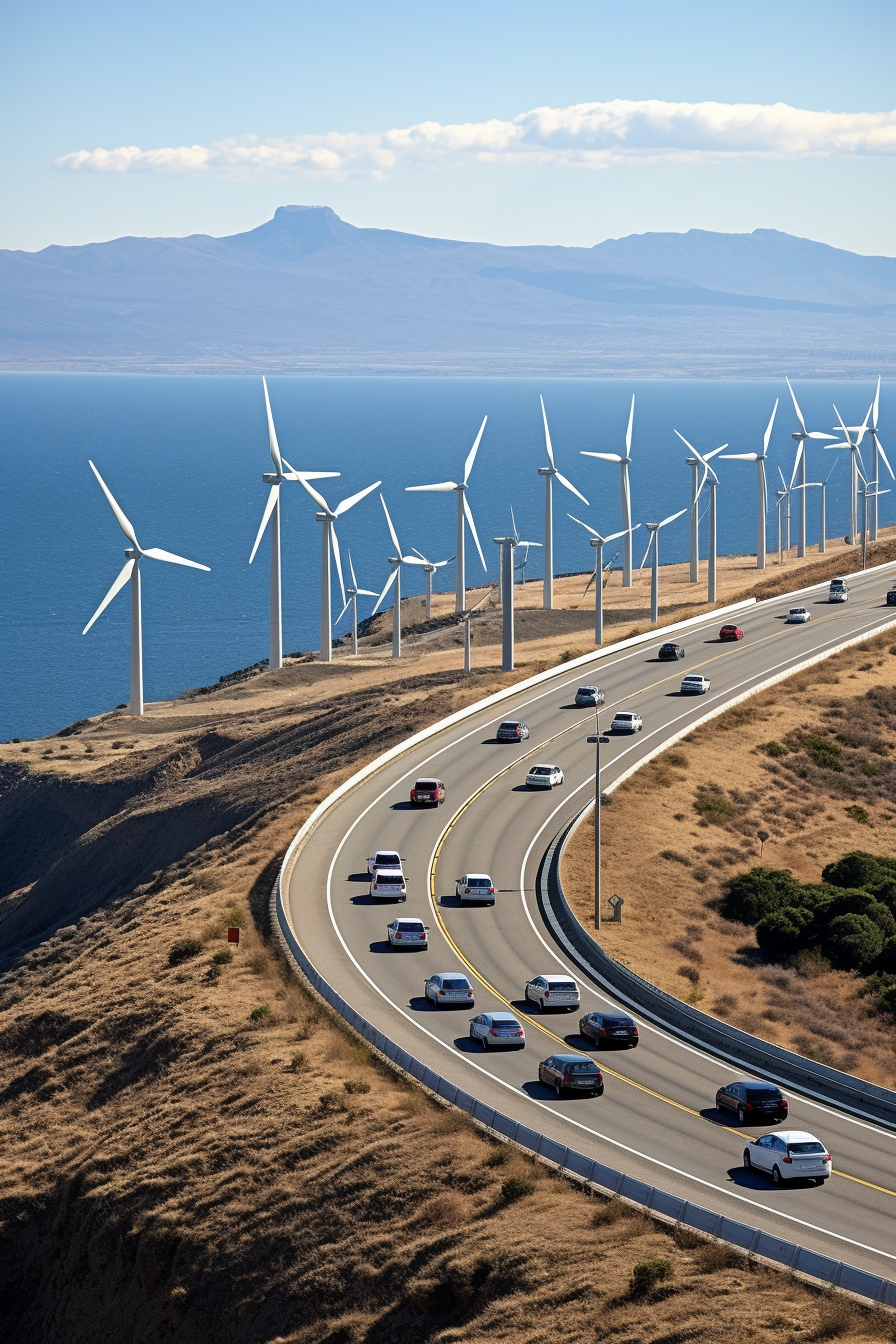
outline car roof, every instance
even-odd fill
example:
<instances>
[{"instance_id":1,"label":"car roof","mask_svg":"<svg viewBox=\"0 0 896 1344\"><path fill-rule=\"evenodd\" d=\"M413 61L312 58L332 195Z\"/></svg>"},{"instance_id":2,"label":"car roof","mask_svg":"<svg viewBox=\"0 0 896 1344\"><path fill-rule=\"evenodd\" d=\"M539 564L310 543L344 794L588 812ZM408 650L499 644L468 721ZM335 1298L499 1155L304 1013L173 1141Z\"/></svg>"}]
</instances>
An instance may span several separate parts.
<instances>
[{"instance_id":1,"label":"car roof","mask_svg":"<svg viewBox=\"0 0 896 1344\"><path fill-rule=\"evenodd\" d=\"M599 1017L608 1020L627 1022L633 1022L633 1019L627 1015L619 1013L608 1012L596 1010L588 1016Z\"/></svg>"},{"instance_id":2,"label":"car roof","mask_svg":"<svg viewBox=\"0 0 896 1344\"><path fill-rule=\"evenodd\" d=\"M556 770L560 768L557 766L542 762L540 762L530 767L530 772L537 768L549 770Z\"/></svg>"},{"instance_id":3,"label":"car roof","mask_svg":"<svg viewBox=\"0 0 896 1344\"><path fill-rule=\"evenodd\" d=\"M615 717L620 718L632 718L636 716L633 712L625 711L617 711Z\"/></svg>"},{"instance_id":4,"label":"car roof","mask_svg":"<svg viewBox=\"0 0 896 1344\"><path fill-rule=\"evenodd\" d=\"M778 1130L775 1135L787 1142L820 1142L815 1135L806 1131L792 1130Z\"/></svg>"},{"instance_id":5,"label":"car roof","mask_svg":"<svg viewBox=\"0 0 896 1344\"><path fill-rule=\"evenodd\" d=\"M550 1057L565 1062L572 1062L593 1064L596 1069L598 1065L590 1057L575 1053L556 1053Z\"/></svg>"},{"instance_id":6,"label":"car roof","mask_svg":"<svg viewBox=\"0 0 896 1344\"><path fill-rule=\"evenodd\" d=\"M419 917L398 917L392 922L399 925L409 924L417 925L422 923L422 919Z\"/></svg>"},{"instance_id":7,"label":"car roof","mask_svg":"<svg viewBox=\"0 0 896 1344\"><path fill-rule=\"evenodd\" d=\"M400 852L393 848L384 848L378 848L375 852L375 857L382 854L396 855Z\"/></svg>"},{"instance_id":8,"label":"car roof","mask_svg":"<svg viewBox=\"0 0 896 1344\"><path fill-rule=\"evenodd\" d=\"M738 1085L748 1090L771 1090L780 1091L778 1085L771 1082L767 1082L756 1080L737 1080L737 1084L729 1084L728 1086Z\"/></svg>"},{"instance_id":9,"label":"car roof","mask_svg":"<svg viewBox=\"0 0 896 1344\"><path fill-rule=\"evenodd\" d=\"M403 871L401 867L393 865L383 865L379 867L377 877L389 876L403 876Z\"/></svg>"},{"instance_id":10,"label":"car roof","mask_svg":"<svg viewBox=\"0 0 896 1344\"><path fill-rule=\"evenodd\" d=\"M512 1021L516 1022L518 1020L516 1015L512 1013L503 1011L482 1014L486 1017L493 1021Z\"/></svg>"},{"instance_id":11,"label":"car roof","mask_svg":"<svg viewBox=\"0 0 896 1344\"><path fill-rule=\"evenodd\" d=\"M416 783L424 785L429 784L438 784L439 780L435 777L421 777L417 779Z\"/></svg>"},{"instance_id":12,"label":"car roof","mask_svg":"<svg viewBox=\"0 0 896 1344\"><path fill-rule=\"evenodd\" d=\"M572 975L547 974L540 977L548 983L567 983L571 982L575 983Z\"/></svg>"},{"instance_id":13,"label":"car roof","mask_svg":"<svg viewBox=\"0 0 896 1344\"><path fill-rule=\"evenodd\" d=\"M435 972L428 978L433 979L443 979L447 977L458 978L466 980L467 978L463 972L455 970L456 971Z\"/></svg>"},{"instance_id":14,"label":"car roof","mask_svg":"<svg viewBox=\"0 0 896 1344\"><path fill-rule=\"evenodd\" d=\"M578 689L582 691L592 692L598 689L595 685L588 684L588 685L583 684Z\"/></svg>"},{"instance_id":15,"label":"car roof","mask_svg":"<svg viewBox=\"0 0 896 1344\"><path fill-rule=\"evenodd\" d=\"M473 878L480 878L490 882L491 880L490 876L485 873L467 873L465 876L466 880Z\"/></svg>"}]
</instances>

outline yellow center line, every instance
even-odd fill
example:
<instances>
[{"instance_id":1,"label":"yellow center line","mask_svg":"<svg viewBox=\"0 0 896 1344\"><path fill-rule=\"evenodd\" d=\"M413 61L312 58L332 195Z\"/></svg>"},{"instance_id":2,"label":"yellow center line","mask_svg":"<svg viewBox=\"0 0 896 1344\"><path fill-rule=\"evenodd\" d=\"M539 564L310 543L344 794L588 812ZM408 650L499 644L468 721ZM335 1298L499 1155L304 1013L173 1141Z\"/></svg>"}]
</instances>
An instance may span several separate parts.
<instances>
[{"instance_id":1,"label":"yellow center line","mask_svg":"<svg viewBox=\"0 0 896 1344\"><path fill-rule=\"evenodd\" d=\"M515 1011L512 1002L504 995L478 970L461 949L449 931L436 898L436 869L446 840L463 815L484 792L528 757L535 754L569 732L581 726L582 720L578 720L542 742L519 755L471 794L444 828L432 856L429 878L429 898L432 911L444 937L471 975L510 1010ZM659 1101L738 1137L749 1140L755 1137L742 1129L718 1124L696 1110L638 1082L601 1063L602 1072ZM895 1191L834 1168L832 1174L896 1198ZM535 1017L527 1021L550 1039L568 1049L568 1042ZM669 676L632 694L629 699L673 679ZM698 665L716 661L734 651L726 651ZM779 632L773 632L768 638L773 638Z\"/></svg>"}]
</instances>

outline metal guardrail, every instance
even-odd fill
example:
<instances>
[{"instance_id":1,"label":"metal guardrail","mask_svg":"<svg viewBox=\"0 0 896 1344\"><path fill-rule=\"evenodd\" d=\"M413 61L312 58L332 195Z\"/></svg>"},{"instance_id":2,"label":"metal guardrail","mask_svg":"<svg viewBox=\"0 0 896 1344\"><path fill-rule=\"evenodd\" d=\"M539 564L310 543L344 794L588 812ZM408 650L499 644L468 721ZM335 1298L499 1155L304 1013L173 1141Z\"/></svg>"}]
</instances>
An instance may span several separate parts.
<instances>
[{"instance_id":1,"label":"metal guardrail","mask_svg":"<svg viewBox=\"0 0 896 1344\"><path fill-rule=\"evenodd\" d=\"M273 892L272 926L278 931L285 950L321 997L370 1045L422 1085L499 1136L509 1140L601 1192L640 1205L658 1217L728 1243L742 1251L882 1305L896 1309L896 1283L755 1228L671 1194L583 1154L511 1118L458 1087L400 1047L353 1009L323 978L302 949L292 929L283 901L282 870Z\"/></svg>"},{"instance_id":2,"label":"metal guardrail","mask_svg":"<svg viewBox=\"0 0 896 1344\"><path fill-rule=\"evenodd\" d=\"M541 913L559 945L591 978L618 999L665 1030L741 1068L746 1068L813 1098L890 1129L896 1130L896 1092L804 1057L738 1029L666 993L608 955L576 918L566 900L560 879L560 862L564 845L579 821L594 805L590 803L556 835L542 862L536 884Z\"/></svg>"}]
</instances>

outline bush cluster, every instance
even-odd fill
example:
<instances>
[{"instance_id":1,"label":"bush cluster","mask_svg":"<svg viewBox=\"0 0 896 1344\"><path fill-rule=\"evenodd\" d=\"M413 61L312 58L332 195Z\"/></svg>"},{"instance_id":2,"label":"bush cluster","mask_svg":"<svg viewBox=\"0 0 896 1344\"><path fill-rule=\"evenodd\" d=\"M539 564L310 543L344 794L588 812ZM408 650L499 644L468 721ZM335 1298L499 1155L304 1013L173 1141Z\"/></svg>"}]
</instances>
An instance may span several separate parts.
<instances>
[{"instance_id":1,"label":"bush cluster","mask_svg":"<svg viewBox=\"0 0 896 1344\"><path fill-rule=\"evenodd\" d=\"M792 960L811 951L826 958L834 968L896 978L896 860L853 850L823 870L821 883L800 884L788 871L759 867L733 877L725 885L721 910L729 918L755 927L758 947L771 959ZM882 985L878 1004L889 1012L896 1008L896 998Z\"/></svg>"}]
</instances>

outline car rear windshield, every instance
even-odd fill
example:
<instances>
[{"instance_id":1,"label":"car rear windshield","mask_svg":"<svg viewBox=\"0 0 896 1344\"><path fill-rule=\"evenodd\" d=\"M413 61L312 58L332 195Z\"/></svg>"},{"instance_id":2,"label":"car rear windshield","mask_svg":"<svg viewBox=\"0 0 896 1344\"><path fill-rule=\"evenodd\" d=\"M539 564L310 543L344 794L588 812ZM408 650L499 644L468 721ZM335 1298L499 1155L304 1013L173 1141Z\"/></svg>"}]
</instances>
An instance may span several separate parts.
<instances>
[{"instance_id":1,"label":"car rear windshield","mask_svg":"<svg viewBox=\"0 0 896 1344\"><path fill-rule=\"evenodd\" d=\"M380 872L377 877L377 885L401 885L403 881L401 874L393 874Z\"/></svg>"},{"instance_id":2,"label":"car rear windshield","mask_svg":"<svg viewBox=\"0 0 896 1344\"><path fill-rule=\"evenodd\" d=\"M571 1063L565 1067L566 1074L597 1074L597 1067L587 1060L580 1063Z\"/></svg>"},{"instance_id":3,"label":"car rear windshield","mask_svg":"<svg viewBox=\"0 0 896 1344\"><path fill-rule=\"evenodd\" d=\"M779 1089L772 1087L766 1087L746 1084L746 1091L751 1100L778 1100L782 1098Z\"/></svg>"},{"instance_id":4,"label":"car rear windshield","mask_svg":"<svg viewBox=\"0 0 896 1344\"><path fill-rule=\"evenodd\" d=\"M570 982L549 983L549 990L552 992L576 993L576 985Z\"/></svg>"},{"instance_id":5,"label":"car rear windshield","mask_svg":"<svg viewBox=\"0 0 896 1344\"><path fill-rule=\"evenodd\" d=\"M667 643L662 646L664 651L676 651L678 646L674 643Z\"/></svg>"},{"instance_id":6,"label":"car rear windshield","mask_svg":"<svg viewBox=\"0 0 896 1344\"><path fill-rule=\"evenodd\" d=\"M500 730L515 731L521 726L516 722L511 721L501 722Z\"/></svg>"},{"instance_id":7,"label":"car rear windshield","mask_svg":"<svg viewBox=\"0 0 896 1344\"><path fill-rule=\"evenodd\" d=\"M788 1143L787 1148L789 1154L797 1155L818 1154L826 1151L822 1145L816 1141L811 1142L800 1142Z\"/></svg>"},{"instance_id":8,"label":"car rear windshield","mask_svg":"<svg viewBox=\"0 0 896 1344\"><path fill-rule=\"evenodd\" d=\"M418 790L434 790L437 786L437 781L430 779L417 780L415 788Z\"/></svg>"},{"instance_id":9,"label":"car rear windshield","mask_svg":"<svg viewBox=\"0 0 896 1344\"><path fill-rule=\"evenodd\" d=\"M399 924L398 927L399 931L405 932L404 931L417 933L421 933L425 931L423 924L420 922L407 921Z\"/></svg>"},{"instance_id":10,"label":"car rear windshield","mask_svg":"<svg viewBox=\"0 0 896 1344\"><path fill-rule=\"evenodd\" d=\"M442 981L442 987L447 990L464 990L469 988L467 980L461 977L444 977Z\"/></svg>"},{"instance_id":11,"label":"car rear windshield","mask_svg":"<svg viewBox=\"0 0 896 1344\"><path fill-rule=\"evenodd\" d=\"M596 691L596 687L590 686L584 686L579 688L577 694L585 696L593 696Z\"/></svg>"},{"instance_id":12,"label":"car rear windshield","mask_svg":"<svg viewBox=\"0 0 896 1344\"><path fill-rule=\"evenodd\" d=\"M490 880L486 877L472 877L468 879L467 885L478 887L488 887L491 885Z\"/></svg>"},{"instance_id":13,"label":"car rear windshield","mask_svg":"<svg viewBox=\"0 0 896 1344\"><path fill-rule=\"evenodd\" d=\"M379 865L386 867L396 867L400 866L400 857L398 853L394 851L377 851L375 862Z\"/></svg>"},{"instance_id":14,"label":"car rear windshield","mask_svg":"<svg viewBox=\"0 0 896 1344\"><path fill-rule=\"evenodd\" d=\"M603 1022L606 1026L615 1028L624 1027L630 1027L634 1025L633 1021L625 1017L604 1017Z\"/></svg>"},{"instance_id":15,"label":"car rear windshield","mask_svg":"<svg viewBox=\"0 0 896 1344\"><path fill-rule=\"evenodd\" d=\"M530 774L537 776L547 775L551 772L548 767L536 766L531 769Z\"/></svg>"},{"instance_id":16,"label":"car rear windshield","mask_svg":"<svg viewBox=\"0 0 896 1344\"><path fill-rule=\"evenodd\" d=\"M633 714L625 712L621 712L616 714L616 718L620 720L624 720L629 721L633 719Z\"/></svg>"},{"instance_id":17,"label":"car rear windshield","mask_svg":"<svg viewBox=\"0 0 896 1344\"><path fill-rule=\"evenodd\" d=\"M520 1030L520 1023L514 1019L498 1019L492 1023L494 1029L499 1030L507 1029L508 1030Z\"/></svg>"}]
</instances>

